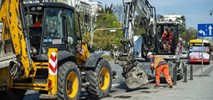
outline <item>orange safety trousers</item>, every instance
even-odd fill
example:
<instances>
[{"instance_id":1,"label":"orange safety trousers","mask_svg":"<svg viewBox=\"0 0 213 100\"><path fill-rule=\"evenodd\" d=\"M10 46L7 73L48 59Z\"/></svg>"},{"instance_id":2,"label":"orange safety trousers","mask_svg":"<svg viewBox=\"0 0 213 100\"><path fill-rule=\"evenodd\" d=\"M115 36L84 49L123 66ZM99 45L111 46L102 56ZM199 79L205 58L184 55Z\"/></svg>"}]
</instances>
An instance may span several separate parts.
<instances>
[{"instance_id":1,"label":"orange safety trousers","mask_svg":"<svg viewBox=\"0 0 213 100\"><path fill-rule=\"evenodd\" d=\"M167 82L169 85L173 85L169 72L169 66L167 64L163 64L165 65L162 65L156 68L156 85L160 85L160 77L162 71L164 75L164 77L165 77Z\"/></svg>"}]
</instances>

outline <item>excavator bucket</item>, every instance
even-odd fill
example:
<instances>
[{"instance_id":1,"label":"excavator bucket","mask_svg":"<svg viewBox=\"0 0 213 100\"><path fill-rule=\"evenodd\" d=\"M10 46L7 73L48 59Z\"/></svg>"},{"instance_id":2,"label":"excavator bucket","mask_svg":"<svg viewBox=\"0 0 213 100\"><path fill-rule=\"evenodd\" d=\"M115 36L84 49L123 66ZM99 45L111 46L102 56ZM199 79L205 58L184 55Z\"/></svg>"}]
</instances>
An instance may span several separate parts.
<instances>
[{"instance_id":1,"label":"excavator bucket","mask_svg":"<svg viewBox=\"0 0 213 100\"><path fill-rule=\"evenodd\" d=\"M125 81L126 85L129 89L134 89L139 87L143 85L148 83L148 77L146 73L141 69L138 67L134 67L131 71L127 73L127 77Z\"/></svg>"}]
</instances>

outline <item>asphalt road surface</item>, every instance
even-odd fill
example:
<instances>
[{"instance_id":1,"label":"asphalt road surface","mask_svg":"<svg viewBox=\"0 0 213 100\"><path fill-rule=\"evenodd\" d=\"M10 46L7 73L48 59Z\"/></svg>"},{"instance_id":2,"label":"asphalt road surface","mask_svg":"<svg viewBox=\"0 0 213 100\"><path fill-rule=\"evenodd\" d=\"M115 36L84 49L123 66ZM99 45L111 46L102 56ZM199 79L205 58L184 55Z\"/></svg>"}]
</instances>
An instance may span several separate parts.
<instances>
[{"instance_id":1,"label":"asphalt road surface","mask_svg":"<svg viewBox=\"0 0 213 100\"><path fill-rule=\"evenodd\" d=\"M112 88L109 97L107 97L100 100L149 100L213 100L213 62L212 62L208 65L204 65L203 68L203 76L201 76L201 68L202 70L201 64L192 64L193 68L193 80L189 80L189 78L190 70L189 72L190 65L187 65L188 70L187 73L187 82L183 82L183 79L178 81L177 84L172 89L168 88L167 84L163 82L161 83L161 87L157 88L154 88L154 83L151 83L144 85L137 89L133 90L126 90L126 87L124 83L124 79L121 75L122 69L119 65L117 65L112 62L110 62L113 70L117 70L116 71L119 77L114 80L113 81ZM36 100L39 95L39 93L34 93L34 91L27 91L28 95L26 96L25 100ZM83 97L82 96L81 100L88 100Z\"/></svg>"},{"instance_id":2,"label":"asphalt road surface","mask_svg":"<svg viewBox=\"0 0 213 100\"><path fill-rule=\"evenodd\" d=\"M193 68L193 80L189 80L190 76L190 70L189 70L191 65L188 64L187 67L187 82L183 82L183 79L178 81L177 84L172 89L168 88L167 84L163 83L161 83L161 87L159 88L154 88L154 83L151 83L147 84L136 90L127 91L125 90L125 86L124 84L116 85L112 88L112 92L111 92L109 97L102 99L103 100L127 100L142 100L140 99L149 100L212 100L213 98L213 63L212 63L208 65L203 65L203 76L201 76L201 71L202 67L201 64L192 64Z\"/></svg>"}]
</instances>

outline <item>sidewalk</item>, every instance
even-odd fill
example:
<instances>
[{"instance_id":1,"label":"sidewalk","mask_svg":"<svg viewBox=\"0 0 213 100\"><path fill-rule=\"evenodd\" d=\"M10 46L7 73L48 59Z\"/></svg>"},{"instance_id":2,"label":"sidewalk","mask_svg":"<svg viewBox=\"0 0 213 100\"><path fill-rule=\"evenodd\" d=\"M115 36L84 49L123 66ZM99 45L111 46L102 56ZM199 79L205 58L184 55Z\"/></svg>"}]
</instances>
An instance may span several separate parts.
<instances>
[{"instance_id":1,"label":"sidewalk","mask_svg":"<svg viewBox=\"0 0 213 100\"><path fill-rule=\"evenodd\" d=\"M177 86L174 86L174 88L169 90L170 89L159 89L160 92L156 93L156 95L157 96L153 96L149 99L152 100L156 100L154 99L163 100L212 100L213 98L213 77L211 76L206 76L202 77L198 76L193 78L195 79L193 80L188 80L187 83L184 83L181 81L178 82ZM154 95L155 95L155 94L151 94Z\"/></svg>"}]
</instances>

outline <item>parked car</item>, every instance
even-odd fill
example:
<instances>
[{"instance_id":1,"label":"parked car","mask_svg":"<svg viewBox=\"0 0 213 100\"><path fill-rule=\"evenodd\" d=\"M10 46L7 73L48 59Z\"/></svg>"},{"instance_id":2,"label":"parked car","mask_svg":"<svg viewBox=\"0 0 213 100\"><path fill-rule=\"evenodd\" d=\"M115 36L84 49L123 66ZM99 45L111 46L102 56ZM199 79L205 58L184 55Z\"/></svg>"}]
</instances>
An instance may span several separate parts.
<instances>
[{"instance_id":1,"label":"parked car","mask_svg":"<svg viewBox=\"0 0 213 100\"><path fill-rule=\"evenodd\" d=\"M186 51L182 51L181 57L179 57L185 59L188 58L188 52Z\"/></svg>"}]
</instances>

